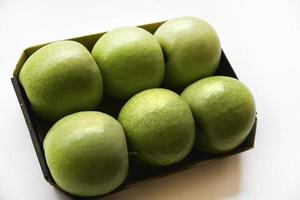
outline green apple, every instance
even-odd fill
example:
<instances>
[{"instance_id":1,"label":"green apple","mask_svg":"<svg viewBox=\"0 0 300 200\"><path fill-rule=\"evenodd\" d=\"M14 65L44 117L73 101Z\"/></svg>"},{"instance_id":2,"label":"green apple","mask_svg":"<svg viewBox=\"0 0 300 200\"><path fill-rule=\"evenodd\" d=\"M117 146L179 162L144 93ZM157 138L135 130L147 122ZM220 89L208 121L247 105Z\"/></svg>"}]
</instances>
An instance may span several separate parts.
<instances>
[{"instance_id":1,"label":"green apple","mask_svg":"<svg viewBox=\"0 0 300 200\"><path fill-rule=\"evenodd\" d=\"M105 91L105 93L112 97L119 99L126 99L143 90L160 86L164 76L164 60L162 51L160 46L152 34L143 29L135 27L126 27L122 28L119 28L106 33L99 39L92 50L92 54L101 70L103 76Z\"/></svg>"},{"instance_id":2,"label":"green apple","mask_svg":"<svg viewBox=\"0 0 300 200\"><path fill-rule=\"evenodd\" d=\"M199 80L186 88L181 95L189 105L193 113L195 120L197 133L196 136L196 147L204 152L214 154L223 153L232 150L241 144L245 139L249 133L254 123L256 114L255 103L253 96L247 87L238 80L230 77L220 76L215 76Z\"/></svg>"},{"instance_id":3,"label":"green apple","mask_svg":"<svg viewBox=\"0 0 300 200\"><path fill-rule=\"evenodd\" d=\"M182 100L180 96L170 90L162 89L148 89L133 96L124 106L121 110L118 118L124 129L126 136L130 152L137 152L136 157L138 161L151 166L167 166L178 162L184 158L190 151L194 143L195 131L195 127L193 117L189 106Z\"/></svg>"},{"instance_id":4,"label":"green apple","mask_svg":"<svg viewBox=\"0 0 300 200\"><path fill-rule=\"evenodd\" d=\"M219 64L221 53L221 48L219 39L214 29L206 22L200 19L193 17L179 17L166 22L159 27L155 33L155 36L159 42L165 54L166 60L166 68L164 84L171 89L182 89L193 82L200 79L214 74Z\"/></svg>"},{"instance_id":5,"label":"green apple","mask_svg":"<svg viewBox=\"0 0 300 200\"><path fill-rule=\"evenodd\" d=\"M74 41L62 41L49 44L41 48L31 55L22 67L19 75L19 79L25 91L33 110L37 115L45 120L52 121L56 121L64 116L78 111L94 109L97 106L101 99L103 91L102 77L98 67L95 61L87 49L79 43Z\"/></svg>"},{"instance_id":6,"label":"green apple","mask_svg":"<svg viewBox=\"0 0 300 200\"><path fill-rule=\"evenodd\" d=\"M107 193L118 187L123 181L127 175L128 169L128 154L124 131L119 122L110 116L101 112L91 111L85 111L69 115L56 122L47 134L44 140L44 148L46 160L51 173L57 185L65 191L78 196L95 196Z\"/></svg>"}]
</instances>

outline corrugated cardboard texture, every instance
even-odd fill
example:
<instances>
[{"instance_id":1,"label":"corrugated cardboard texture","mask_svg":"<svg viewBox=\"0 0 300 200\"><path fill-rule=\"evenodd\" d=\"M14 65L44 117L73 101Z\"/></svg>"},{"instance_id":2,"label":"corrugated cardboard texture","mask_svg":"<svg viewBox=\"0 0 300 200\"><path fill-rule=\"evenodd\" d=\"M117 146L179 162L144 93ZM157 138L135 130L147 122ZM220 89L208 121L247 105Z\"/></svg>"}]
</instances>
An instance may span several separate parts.
<instances>
[{"instance_id":1,"label":"corrugated cardboard texture","mask_svg":"<svg viewBox=\"0 0 300 200\"><path fill-rule=\"evenodd\" d=\"M170 175L179 171L181 171L219 159L233 155L250 149L254 147L256 125L256 121L249 135L242 145L232 151L222 155L214 156L201 154L194 150L181 162L175 165L158 169L148 168L131 162L128 176L122 185L116 190L106 195L108 195L129 188L140 182L147 180L153 180L159 177ZM47 44L42 44L28 48L23 52L18 62L13 74L12 82L17 96L26 122L28 127L35 150L44 176L47 181L54 186L59 189L56 185L52 178L46 163L42 144L45 136L48 130L52 124L48 124L37 119L31 110L29 102L23 89L18 79L18 75L21 68L30 55L31 55L37 50ZM106 96L99 107L99 110L115 116L118 112L124 102L105 101ZM235 73L223 52L222 53L221 62L215 75L223 75L237 78ZM91 50L96 42L105 32L69 39L80 42L89 50ZM164 22L159 22L157 23L139 26L153 33ZM65 194L74 199L80 199L79 198L64 192ZM130 155L130 160L135 155Z\"/></svg>"}]
</instances>

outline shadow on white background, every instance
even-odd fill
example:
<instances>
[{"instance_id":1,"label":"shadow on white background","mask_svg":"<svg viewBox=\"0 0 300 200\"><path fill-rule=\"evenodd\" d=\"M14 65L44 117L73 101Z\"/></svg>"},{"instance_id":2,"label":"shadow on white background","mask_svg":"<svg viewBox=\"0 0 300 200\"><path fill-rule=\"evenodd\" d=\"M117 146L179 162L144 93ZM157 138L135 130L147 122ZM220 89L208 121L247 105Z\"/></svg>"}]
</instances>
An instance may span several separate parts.
<instances>
[{"instance_id":1,"label":"shadow on white background","mask_svg":"<svg viewBox=\"0 0 300 200\"><path fill-rule=\"evenodd\" d=\"M241 169L241 163L239 155L237 155L232 157L213 162L205 165L196 167L192 169L152 181L145 182L137 185L138 186L132 188L101 199L102 200L175 200L194 200L198 199L205 200L221 200L239 193L240 189ZM64 200L69 199L57 191L55 192L57 199Z\"/></svg>"}]
</instances>

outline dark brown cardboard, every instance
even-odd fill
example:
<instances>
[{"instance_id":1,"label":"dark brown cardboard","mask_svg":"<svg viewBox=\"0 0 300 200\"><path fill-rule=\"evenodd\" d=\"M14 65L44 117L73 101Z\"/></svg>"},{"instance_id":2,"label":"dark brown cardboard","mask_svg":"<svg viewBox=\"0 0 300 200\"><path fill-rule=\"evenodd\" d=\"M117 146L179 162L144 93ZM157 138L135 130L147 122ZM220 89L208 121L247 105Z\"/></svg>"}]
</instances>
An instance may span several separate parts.
<instances>
[{"instance_id":1,"label":"dark brown cardboard","mask_svg":"<svg viewBox=\"0 0 300 200\"><path fill-rule=\"evenodd\" d=\"M158 169L148 168L131 163L128 176L122 185L114 191L102 196L106 196L132 187L141 182L157 179L159 177L170 175L187 169L223 158L243 152L253 148L254 146L256 127L257 120L256 120L246 140L238 147L232 151L224 154L215 156L200 154L194 150L182 161L175 165ZM54 181L48 168L46 162L43 149L43 140L46 133L51 125L38 120L32 112L31 108L25 93L18 79L18 75L21 68L30 55L46 44L42 44L28 48L23 52L18 62L11 79L15 91L25 119L33 143L42 171L45 179L52 185L63 192L68 196L74 199L80 199L82 198L67 193L58 188ZM226 57L223 51L222 52L221 61L218 69L215 75L223 75L238 78ZM81 43L88 48L90 51L95 43L104 32L91 35L70 39ZM164 22L159 22L157 23L139 26L152 33ZM131 158L135 155L131 155L129 157ZM87 199L95 199L93 198L84 198Z\"/></svg>"}]
</instances>

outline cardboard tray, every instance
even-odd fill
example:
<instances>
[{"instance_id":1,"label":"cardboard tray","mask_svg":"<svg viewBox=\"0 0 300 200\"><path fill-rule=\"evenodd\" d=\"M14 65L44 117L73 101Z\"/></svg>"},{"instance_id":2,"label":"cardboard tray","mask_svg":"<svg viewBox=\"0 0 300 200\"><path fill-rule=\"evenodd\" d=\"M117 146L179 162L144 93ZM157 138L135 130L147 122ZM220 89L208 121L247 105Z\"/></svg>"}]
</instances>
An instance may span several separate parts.
<instances>
[{"instance_id":1,"label":"cardboard tray","mask_svg":"<svg viewBox=\"0 0 300 200\"><path fill-rule=\"evenodd\" d=\"M201 154L194 150L182 161L177 164L168 167L160 168L149 168L130 163L128 176L121 186L108 194L96 197L86 198L84 199L93 199L112 194L129 188L136 185L138 183L148 180L153 180L159 177L170 175L190 168L237 154L248 150L254 147L255 136L257 119L256 119L251 131L245 141L238 147L232 151L224 154L214 156ZM61 190L55 183L51 175L46 162L43 149L43 140L48 130L52 124L48 124L39 120L32 112L30 104L22 87L18 79L18 76L21 68L30 55L31 55L37 50L47 44L43 44L31 47L24 50L19 60L13 73L11 80L25 119L37 156L45 179L49 183L73 199L82 199L80 197L69 194ZM227 59L223 51L222 52L221 60L218 69L214 75L223 75L237 78L236 74ZM105 32L69 39L75 41L82 43L90 52L96 42ZM165 21L144 25L138 26L145 29L152 33ZM130 159L135 155L129 155ZM123 104L118 103L117 107ZM108 113L113 115L113 113Z\"/></svg>"}]
</instances>

